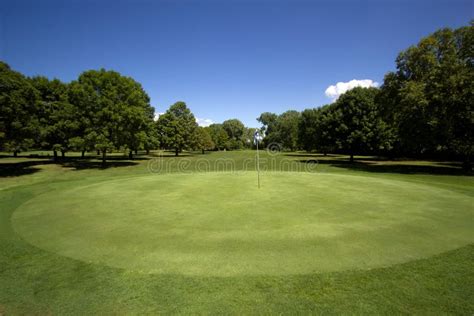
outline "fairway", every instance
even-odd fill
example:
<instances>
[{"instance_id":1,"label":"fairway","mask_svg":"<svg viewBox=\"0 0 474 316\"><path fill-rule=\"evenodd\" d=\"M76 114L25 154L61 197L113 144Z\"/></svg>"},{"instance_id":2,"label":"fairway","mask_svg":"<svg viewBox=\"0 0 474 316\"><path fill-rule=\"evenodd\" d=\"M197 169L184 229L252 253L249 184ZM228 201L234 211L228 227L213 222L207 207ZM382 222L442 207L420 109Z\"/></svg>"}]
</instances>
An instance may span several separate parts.
<instances>
[{"instance_id":1,"label":"fairway","mask_svg":"<svg viewBox=\"0 0 474 316\"><path fill-rule=\"evenodd\" d=\"M267 172L262 174L262 189L256 189L256 172L209 172L182 174L153 174L137 176L116 177L112 180L98 180L92 183L64 185L28 200L16 209L11 219L14 230L27 242L44 250L85 262L138 272L158 274L179 274L191 276L213 276L292 275L384 267L432 256L467 245L474 242L472 227L472 196L426 184L371 176L322 173L284 172Z\"/></svg>"}]
</instances>

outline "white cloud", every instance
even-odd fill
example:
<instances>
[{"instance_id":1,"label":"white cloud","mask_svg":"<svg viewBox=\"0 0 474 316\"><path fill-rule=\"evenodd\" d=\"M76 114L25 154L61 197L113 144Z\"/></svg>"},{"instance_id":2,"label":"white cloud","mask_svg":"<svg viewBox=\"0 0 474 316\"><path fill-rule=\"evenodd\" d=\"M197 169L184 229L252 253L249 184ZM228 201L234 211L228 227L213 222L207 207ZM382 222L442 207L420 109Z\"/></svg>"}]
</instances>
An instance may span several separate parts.
<instances>
[{"instance_id":1,"label":"white cloud","mask_svg":"<svg viewBox=\"0 0 474 316\"><path fill-rule=\"evenodd\" d=\"M196 118L196 122L197 122L199 126L206 127L210 125L215 123L212 119L200 118ZM164 112L155 112L154 115L154 121L157 121L160 116L164 114Z\"/></svg>"},{"instance_id":2,"label":"white cloud","mask_svg":"<svg viewBox=\"0 0 474 316\"><path fill-rule=\"evenodd\" d=\"M354 79L353 80L346 82L339 82L335 85L330 85L325 91L325 95L330 98L334 101L338 99L340 95L356 87L378 87L379 83L369 79L360 80Z\"/></svg>"},{"instance_id":3,"label":"white cloud","mask_svg":"<svg viewBox=\"0 0 474 316\"><path fill-rule=\"evenodd\" d=\"M154 121L157 121L160 115L164 114L164 112L155 112L154 115Z\"/></svg>"},{"instance_id":4,"label":"white cloud","mask_svg":"<svg viewBox=\"0 0 474 316\"><path fill-rule=\"evenodd\" d=\"M210 119L200 118L196 118L196 122L197 122L199 126L206 127L216 122L214 122L214 121Z\"/></svg>"}]
</instances>

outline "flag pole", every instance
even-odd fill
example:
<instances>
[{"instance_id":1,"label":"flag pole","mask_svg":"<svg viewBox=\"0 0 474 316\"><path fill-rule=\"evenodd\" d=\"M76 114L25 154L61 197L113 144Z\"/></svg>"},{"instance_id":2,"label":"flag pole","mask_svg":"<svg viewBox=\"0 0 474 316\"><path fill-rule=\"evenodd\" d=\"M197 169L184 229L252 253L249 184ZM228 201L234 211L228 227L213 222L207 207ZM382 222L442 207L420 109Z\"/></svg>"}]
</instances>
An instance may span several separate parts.
<instances>
[{"instance_id":1,"label":"flag pole","mask_svg":"<svg viewBox=\"0 0 474 316\"><path fill-rule=\"evenodd\" d=\"M256 135L256 144L257 154L256 158L257 158L256 164L257 174L258 188L260 188L260 177L259 160L259 145L258 147L259 141L259 135L257 130Z\"/></svg>"}]
</instances>

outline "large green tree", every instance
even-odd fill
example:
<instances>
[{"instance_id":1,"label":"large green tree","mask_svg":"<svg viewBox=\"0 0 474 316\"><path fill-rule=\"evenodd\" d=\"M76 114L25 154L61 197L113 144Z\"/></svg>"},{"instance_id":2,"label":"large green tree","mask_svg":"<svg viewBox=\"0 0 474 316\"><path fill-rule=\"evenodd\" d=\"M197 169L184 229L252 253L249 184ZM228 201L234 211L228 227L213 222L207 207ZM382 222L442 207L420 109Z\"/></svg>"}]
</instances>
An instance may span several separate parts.
<instances>
[{"instance_id":1,"label":"large green tree","mask_svg":"<svg viewBox=\"0 0 474 316\"><path fill-rule=\"evenodd\" d=\"M268 145L271 143L278 143L283 148L289 150L296 150L299 144L298 139L298 126L300 118L300 113L294 110L290 110L278 115L267 112L262 113L257 119L262 125L261 130L265 136L264 139L265 144Z\"/></svg>"},{"instance_id":2,"label":"large green tree","mask_svg":"<svg viewBox=\"0 0 474 316\"><path fill-rule=\"evenodd\" d=\"M208 128L204 127L197 127L195 134L196 139L195 140L195 149L201 150L202 154L204 154L206 150L211 150L215 148L215 145L213 141Z\"/></svg>"},{"instance_id":3,"label":"large green tree","mask_svg":"<svg viewBox=\"0 0 474 316\"><path fill-rule=\"evenodd\" d=\"M215 145L215 149L220 150L229 149L229 139L228 135L222 126L222 124L211 124L208 128L210 134L213 142Z\"/></svg>"},{"instance_id":4,"label":"large green tree","mask_svg":"<svg viewBox=\"0 0 474 316\"><path fill-rule=\"evenodd\" d=\"M240 149L243 147L244 143L243 136L244 136L245 128L244 124L239 120L237 119L230 119L223 122L222 125L223 128L227 134L229 139L229 145L230 149Z\"/></svg>"},{"instance_id":5,"label":"large green tree","mask_svg":"<svg viewBox=\"0 0 474 316\"><path fill-rule=\"evenodd\" d=\"M276 126L276 141L280 143L283 148L293 151L297 149L298 145L298 124L300 117L300 113L297 111L291 110L285 112L278 116Z\"/></svg>"},{"instance_id":6,"label":"large green tree","mask_svg":"<svg viewBox=\"0 0 474 316\"><path fill-rule=\"evenodd\" d=\"M77 114L77 120L79 127L74 137L70 139L70 144L73 149L81 152L83 158L86 151L93 151L97 150L96 146L96 142L98 134L96 133L97 127L93 124L97 121L95 117L96 110L98 109L96 98L96 94L93 85L80 83L79 81L74 81L69 84L68 97L69 102L75 106Z\"/></svg>"},{"instance_id":7,"label":"large green tree","mask_svg":"<svg viewBox=\"0 0 474 316\"><path fill-rule=\"evenodd\" d=\"M153 121L151 121L146 125L145 130L145 137L143 141L143 148L146 152L148 155L150 152L150 150L156 149L158 148L160 144L158 134L156 127L156 123Z\"/></svg>"},{"instance_id":8,"label":"large green tree","mask_svg":"<svg viewBox=\"0 0 474 316\"><path fill-rule=\"evenodd\" d=\"M257 119L262 125L261 130L264 135L268 135L272 133L273 129L278 117L278 115L274 113L268 112L263 112Z\"/></svg>"},{"instance_id":9,"label":"large green tree","mask_svg":"<svg viewBox=\"0 0 474 316\"><path fill-rule=\"evenodd\" d=\"M134 104L140 104L141 106L128 107L124 112L124 129L122 142L129 151L129 158L133 158L133 152L137 153L140 150L146 150L153 149L157 144L157 134L153 119L154 115L154 108L149 105L148 96L145 103L140 103L144 100L136 100ZM141 98L140 94L134 97Z\"/></svg>"},{"instance_id":10,"label":"large green tree","mask_svg":"<svg viewBox=\"0 0 474 316\"><path fill-rule=\"evenodd\" d=\"M37 104L39 97L37 90L31 84L27 78L18 72L14 71L5 63L0 61L0 148L13 152L15 157L19 152L30 148L39 141L40 129L37 116Z\"/></svg>"},{"instance_id":11,"label":"large green tree","mask_svg":"<svg viewBox=\"0 0 474 316\"><path fill-rule=\"evenodd\" d=\"M84 117L81 124L83 129L82 135L84 144L94 144L94 148L102 152L102 160L105 165L107 151L120 148L127 148L131 151L140 148L146 140L145 136L153 119L154 110L150 105L148 96L140 84L131 78L123 76L116 71L93 70L82 73L73 87L71 102L78 102L75 106L85 105L81 112Z\"/></svg>"},{"instance_id":12,"label":"large green tree","mask_svg":"<svg viewBox=\"0 0 474 316\"><path fill-rule=\"evenodd\" d=\"M375 152L390 149L391 143L386 123L381 119L375 100L379 90L375 88L366 88L356 87L340 96L338 100L329 108L328 119L326 127L337 148L349 154L351 163L354 159L354 154L359 153Z\"/></svg>"},{"instance_id":13,"label":"large green tree","mask_svg":"<svg viewBox=\"0 0 474 316\"><path fill-rule=\"evenodd\" d=\"M383 107L383 113L397 133L400 151L405 153L414 154L454 152L464 156L464 167L470 170L470 161L473 150L474 113L472 109L472 101L474 97L474 26L472 25L453 30L448 28L440 30L423 39L417 44L400 53L396 61L398 71L386 74L380 101Z\"/></svg>"},{"instance_id":14,"label":"large green tree","mask_svg":"<svg viewBox=\"0 0 474 316\"><path fill-rule=\"evenodd\" d=\"M68 86L57 79L50 80L46 77L38 76L30 79L33 86L38 90L40 98L38 104L38 116L41 129L41 147L53 150L54 158L57 159L57 152L60 151L63 157L68 150L75 149L75 138L78 132L80 125L80 119L76 107L69 102L68 97Z\"/></svg>"},{"instance_id":15,"label":"large green tree","mask_svg":"<svg viewBox=\"0 0 474 316\"><path fill-rule=\"evenodd\" d=\"M160 142L164 148L173 149L177 157L182 150L191 149L195 146L195 135L197 127L196 119L193 114L184 102L179 101L174 104L163 114L159 118L156 124Z\"/></svg>"},{"instance_id":16,"label":"large green tree","mask_svg":"<svg viewBox=\"0 0 474 316\"><path fill-rule=\"evenodd\" d=\"M304 110L301 114L298 126L298 141L301 148L307 151L317 150L323 152L325 155L329 152L334 150L336 146L331 131L336 128L332 126L336 122L330 118L332 118L332 114L330 110L331 106L326 104L325 106L318 108Z\"/></svg>"}]
</instances>

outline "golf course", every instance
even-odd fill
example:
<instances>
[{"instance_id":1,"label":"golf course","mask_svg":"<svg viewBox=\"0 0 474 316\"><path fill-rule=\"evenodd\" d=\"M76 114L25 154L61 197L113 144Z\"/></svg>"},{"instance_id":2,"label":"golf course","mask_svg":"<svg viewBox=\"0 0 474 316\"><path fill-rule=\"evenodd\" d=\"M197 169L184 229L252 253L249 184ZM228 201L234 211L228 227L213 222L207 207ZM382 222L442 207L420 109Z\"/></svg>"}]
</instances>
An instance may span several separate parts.
<instances>
[{"instance_id":1,"label":"golf course","mask_svg":"<svg viewBox=\"0 0 474 316\"><path fill-rule=\"evenodd\" d=\"M423 161L386 161L360 156L356 164L348 164L345 156L289 153L260 153L265 166L261 172L261 188L257 188L257 173L255 169L255 151L191 153L177 157L157 152L130 161L118 154L110 168L98 169L94 158L79 160L72 157L63 164L52 164L41 158L1 158L2 176L0 195L0 285L0 313L72 313L79 309L84 313L238 313L245 312L260 313L293 312L310 313L371 313L438 312L466 314L473 310L474 203L474 182L471 176L455 175L458 169L447 164ZM228 171L218 166L223 159L233 163ZM204 160L208 163L206 170L201 167Z\"/></svg>"},{"instance_id":2,"label":"golf course","mask_svg":"<svg viewBox=\"0 0 474 316\"><path fill-rule=\"evenodd\" d=\"M182 0L120 1L7 0L0 7L0 315L474 315L474 4L473 0L351 1Z\"/></svg>"}]
</instances>

